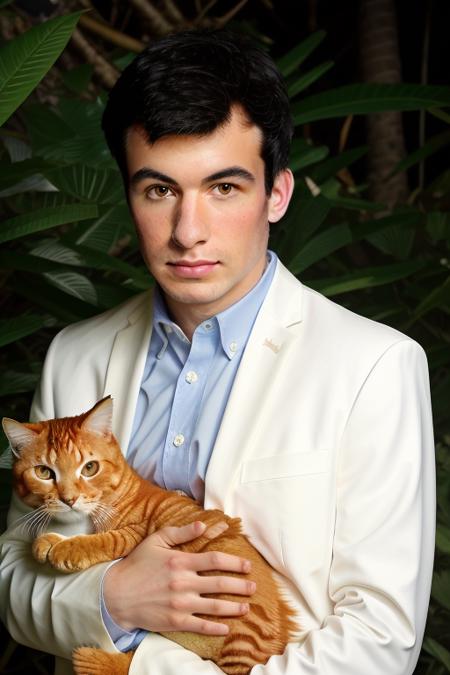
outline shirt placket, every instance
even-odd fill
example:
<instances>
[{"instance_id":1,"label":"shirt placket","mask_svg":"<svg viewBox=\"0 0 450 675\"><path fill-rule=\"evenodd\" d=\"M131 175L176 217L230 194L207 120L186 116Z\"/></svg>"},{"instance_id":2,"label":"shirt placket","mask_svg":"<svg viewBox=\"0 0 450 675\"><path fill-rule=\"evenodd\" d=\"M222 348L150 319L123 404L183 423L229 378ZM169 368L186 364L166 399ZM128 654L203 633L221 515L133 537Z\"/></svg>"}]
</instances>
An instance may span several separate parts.
<instances>
[{"instance_id":1,"label":"shirt placket","mask_svg":"<svg viewBox=\"0 0 450 675\"><path fill-rule=\"evenodd\" d=\"M188 492L189 486L190 448L207 382L209 370L213 361L219 340L217 322L212 320L205 322L198 327L194 333L188 356L177 380L166 439L162 465L164 483L168 489L181 489Z\"/></svg>"}]
</instances>

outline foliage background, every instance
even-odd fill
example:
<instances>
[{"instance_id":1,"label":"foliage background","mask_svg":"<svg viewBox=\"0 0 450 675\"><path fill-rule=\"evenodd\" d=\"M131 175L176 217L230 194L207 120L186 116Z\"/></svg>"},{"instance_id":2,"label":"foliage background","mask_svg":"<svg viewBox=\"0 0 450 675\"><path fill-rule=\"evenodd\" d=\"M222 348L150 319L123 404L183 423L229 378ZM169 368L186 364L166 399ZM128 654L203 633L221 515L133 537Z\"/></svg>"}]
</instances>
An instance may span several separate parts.
<instances>
[{"instance_id":1,"label":"foliage background","mask_svg":"<svg viewBox=\"0 0 450 675\"><path fill-rule=\"evenodd\" d=\"M26 420L32 395L50 339L65 325L100 312L152 284L140 257L119 176L102 139L99 123L106 92L130 57L148 41L175 28L198 25L225 25L251 34L272 53L288 80L296 129L291 165L296 175L295 198L283 223L273 229L271 245L301 280L362 315L387 323L417 339L425 347L429 360L436 433L438 480L438 526L435 573L425 642L416 673L438 675L450 672L450 538L449 321L450 170L448 164L450 90L446 70L450 55L446 33L450 14L448 2L363 1L337 4L331 0L210 2L68 0L63 2L0 0L0 119L8 97L33 75L31 65L52 48L62 54L39 84L40 75L4 118L0 136L0 244L0 304L1 414ZM51 673L51 657L17 645L1 628L0 673ZM76 27L66 22L67 48L57 29L24 49L22 63L14 66L5 50L31 29L53 26L42 22L88 8ZM10 492L10 471L0 470L0 499L3 523ZM17 65L18 78L9 89L5 83ZM429 87L405 86L404 82L421 84ZM370 47L382 43L382 53ZM387 67L379 59L388 56Z\"/></svg>"}]
</instances>

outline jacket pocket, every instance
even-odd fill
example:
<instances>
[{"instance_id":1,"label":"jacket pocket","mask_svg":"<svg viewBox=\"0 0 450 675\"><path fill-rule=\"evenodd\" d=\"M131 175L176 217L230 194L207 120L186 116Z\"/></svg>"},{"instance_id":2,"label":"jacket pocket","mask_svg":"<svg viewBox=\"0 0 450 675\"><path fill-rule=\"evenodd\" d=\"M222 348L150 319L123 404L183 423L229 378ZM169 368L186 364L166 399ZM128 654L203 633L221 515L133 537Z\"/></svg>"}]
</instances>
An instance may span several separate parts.
<instances>
[{"instance_id":1,"label":"jacket pocket","mask_svg":"<svg viewBox=\"0 0 450 675\"><path fill-rule=\"evenodd\" d=\"M324 473L330 470L331 453L327 450L320 450L316 451L270 456L263 458L251 460L243 463L241 473L241 483L249 483L287 478L303 475Z\"/></svg>"}]
</instances>

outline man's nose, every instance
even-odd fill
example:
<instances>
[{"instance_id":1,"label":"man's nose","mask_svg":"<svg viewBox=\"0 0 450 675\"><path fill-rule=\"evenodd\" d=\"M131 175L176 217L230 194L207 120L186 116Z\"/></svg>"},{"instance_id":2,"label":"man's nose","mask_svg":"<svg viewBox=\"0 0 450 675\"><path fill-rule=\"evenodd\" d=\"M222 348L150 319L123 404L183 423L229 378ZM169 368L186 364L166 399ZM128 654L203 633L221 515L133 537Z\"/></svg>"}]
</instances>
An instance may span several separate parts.
<instances>
[{"instance_id":1,"label":"man's nose","mask_svg":"<svg viewBox=\"0 0 450 675\"><path fill-rule=\"evenodd\" d=\"M202 205L199 197L193 196L184 196L179 202L174 217L172 236L172 240L181 248L190 249L200 243L204 243L209 238L209 227L207 224L205 208Z\"/></svg>"}]
</instances>

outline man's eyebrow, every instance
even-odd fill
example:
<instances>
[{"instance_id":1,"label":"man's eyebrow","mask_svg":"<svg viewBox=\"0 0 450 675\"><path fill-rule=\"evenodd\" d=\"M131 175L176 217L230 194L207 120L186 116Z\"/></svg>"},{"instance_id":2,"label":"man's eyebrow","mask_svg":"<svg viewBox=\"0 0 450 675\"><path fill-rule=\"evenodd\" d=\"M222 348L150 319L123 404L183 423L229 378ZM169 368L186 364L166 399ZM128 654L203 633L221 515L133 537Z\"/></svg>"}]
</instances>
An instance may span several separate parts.
<instances>
[{"instance_id":1,"label":"man's eyebrow","mask_svg":"<svg viewBox=\"0 0 450 675\"><path fill-rule=\"evenodd\" d=\"M152 169L148 167L143 167L134 173L130 180L130 185L135 186L143 180L148 179L154 179L162 182L167 183L174 185L178 185L176 181L172 178L158 171Z\"/></svg>"},{"instance_id":2,"label":"man's eyebrow","mask_svg":"<svg viewBox=\"0 0 450 675\"><path fill-rule=\"evenodd\" d=\"M205 184L226 178L236 177L241 178L249 182L254 182L255 178L253 174L244 168L237 166L232 166L214 173L202 179L201 183ZM143 167L133 174L129 183L133 186L136 186L140 181L147 179L153 179L175 186L179 186L176 180L165 174L148 167Z\"/></svg>"},{"instance_id":3,"label":"man's eyebrow","mask_svg":"<svg viewBox=\"0 0 450 675\"><path fill-rule=\"evenodd\" d=\"M241 178L249 182L255 182L255 176L247 170L241 167L237 166L233 166L224 169L208 176L202 180L202 184L208 183L226 178L236 177Z\"/></svg>"}]
</instances>

